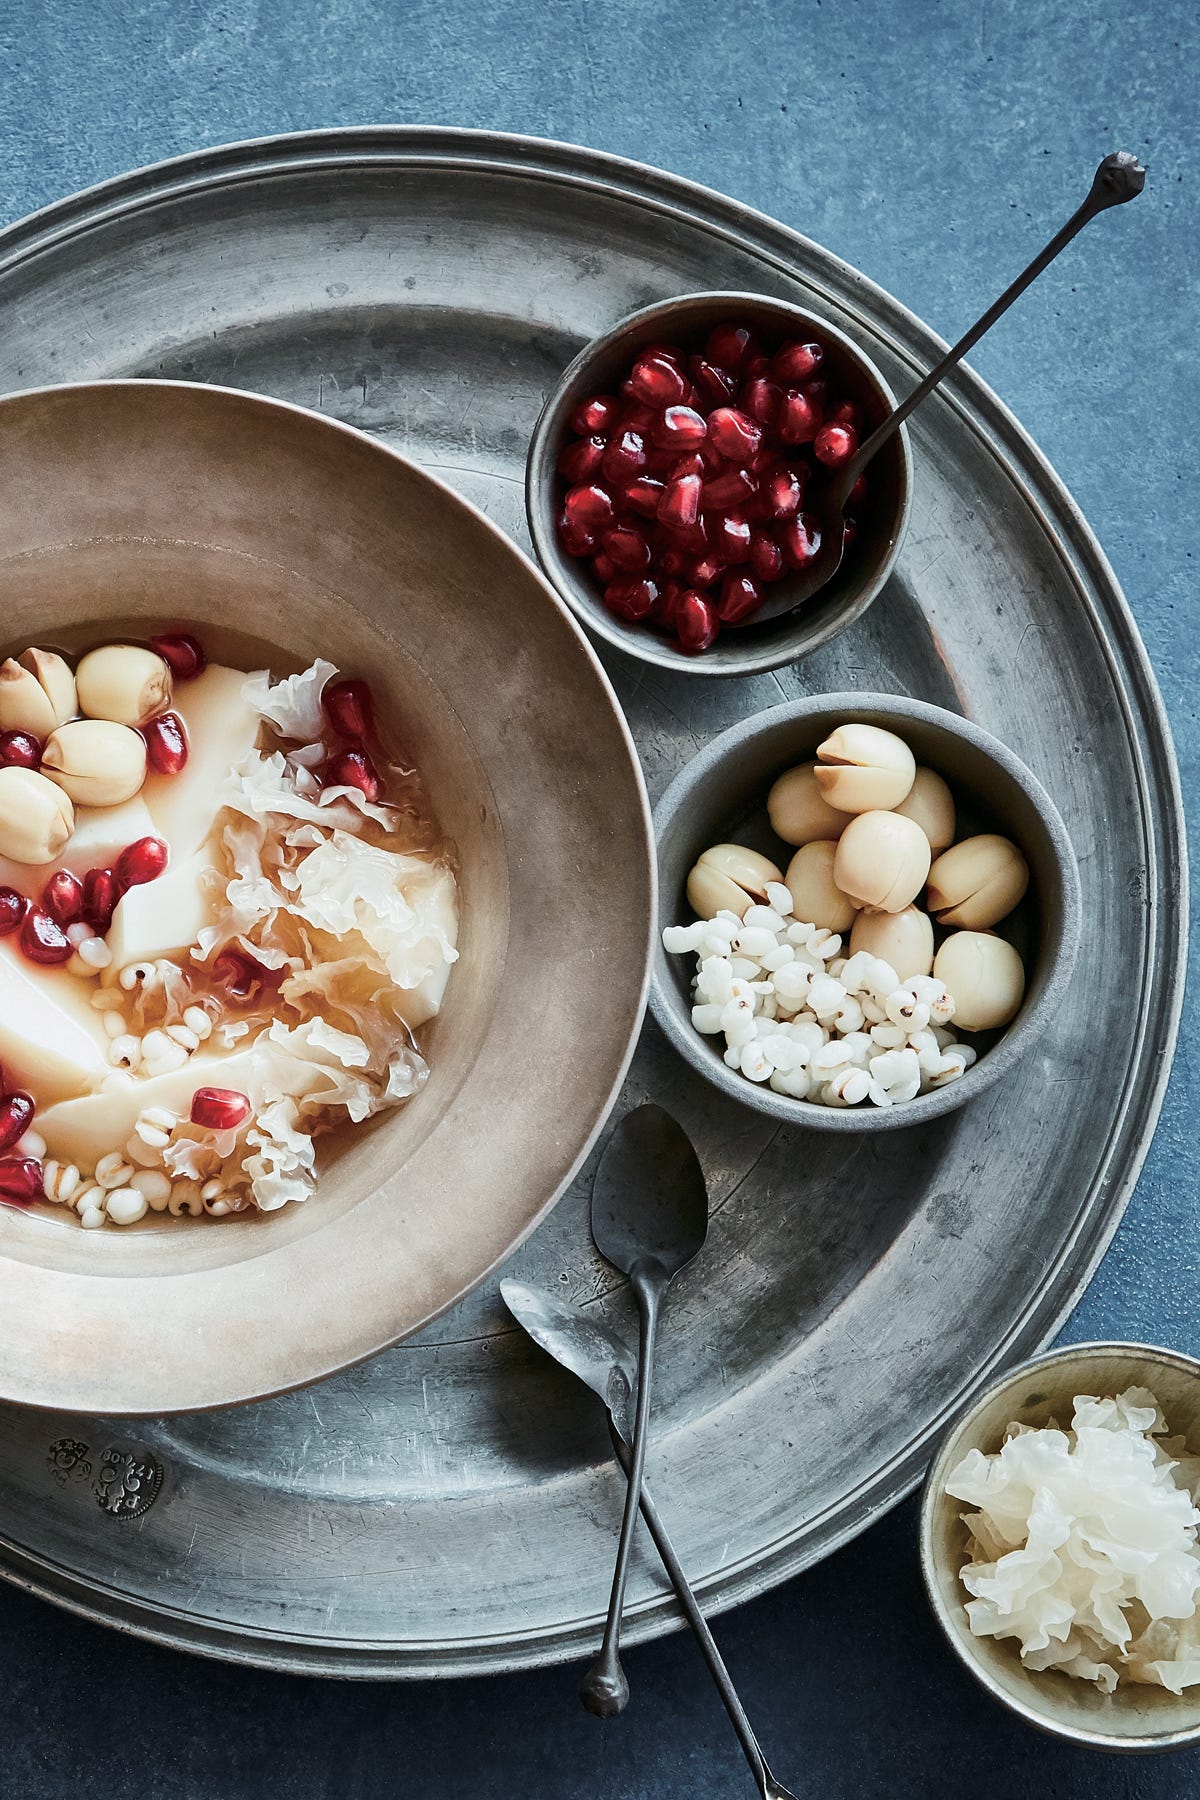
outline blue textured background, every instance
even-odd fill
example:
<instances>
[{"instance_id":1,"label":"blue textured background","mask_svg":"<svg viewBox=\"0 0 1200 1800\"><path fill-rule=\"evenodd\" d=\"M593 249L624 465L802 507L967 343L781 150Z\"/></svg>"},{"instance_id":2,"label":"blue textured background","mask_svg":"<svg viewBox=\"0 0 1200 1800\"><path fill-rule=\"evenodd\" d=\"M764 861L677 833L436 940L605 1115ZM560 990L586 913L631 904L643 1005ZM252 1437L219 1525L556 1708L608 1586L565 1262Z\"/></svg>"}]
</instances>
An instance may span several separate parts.
<instances>
[{"instance_id":1,"label":"blue textured background","mask_svg":"<svg viewBox=\"0 0 1200 1800\"><path fill-rule=\"evenodd\" d=\"M738 196L825 243L954 337L1073 207L1100 153L1124 146L1140 153L1151 171L1144 198L1087 233L972 358L1055 462L1114 561L1158 669L1190 794L1200 749L1195 612L1197 467L1197 103L1200 74L1192 0L945 0L502 0L58 1L0 4L0 218L6 222L79 186L163 156L240 137L337 124L412 122L510 129L576 141L659 164ZM601 1727L578 1709L573 1670L440 1686L341 1686L212 1666L89 1627L6 1588L0 1595L0 1797L23 1800L75 1795L342 1800L471 1796L473 1800L743 1796L751 1784L691 1641L679 1636L628 1656L635 1699L623 1720ZM861 1799L1194 1796L1200 1793L1200 1751L1132 1762L1067 1749L1021 1728L976 1691L937 1638L920 1593L911 1504L822 1567L720 1622L718 1633L770 1759L801 1794ZM1145 1338L1199 1353L1195 1008L1189 1006L1164 1118L1126 1221L1066 1335ZM1095 1081L1105 1081L1104 1046L1096 1045Z\"/></svg>"}]
</instances>

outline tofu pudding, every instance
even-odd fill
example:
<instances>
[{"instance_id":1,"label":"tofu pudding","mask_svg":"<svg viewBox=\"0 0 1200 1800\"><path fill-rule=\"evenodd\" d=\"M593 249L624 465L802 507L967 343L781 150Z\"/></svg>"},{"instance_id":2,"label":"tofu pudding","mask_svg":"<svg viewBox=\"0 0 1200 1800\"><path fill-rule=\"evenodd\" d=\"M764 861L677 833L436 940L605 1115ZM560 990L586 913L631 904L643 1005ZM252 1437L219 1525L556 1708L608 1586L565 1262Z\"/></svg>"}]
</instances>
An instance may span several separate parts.
<instances>
[{"instance_id":1,"label":"tofu pudding","mask_svg":"<svg viewBox=\"0 0 1200 1800\"><path fill-rule=\"evenodd\" d=\"M430 815L416 770L389 756L375 725L370 687L323 662L283 679L208 661L198 640L181 634L138 644L98 645L71 662L36 648L0 665L0 1202L41 1206L90 1230L148 1219L240 1216L307 1199L315 1189L315 1137L409 1099L429 1074L417 1037L439 1011L457 949L459 895L451 859Z\"/></svg>"}]
</instances>

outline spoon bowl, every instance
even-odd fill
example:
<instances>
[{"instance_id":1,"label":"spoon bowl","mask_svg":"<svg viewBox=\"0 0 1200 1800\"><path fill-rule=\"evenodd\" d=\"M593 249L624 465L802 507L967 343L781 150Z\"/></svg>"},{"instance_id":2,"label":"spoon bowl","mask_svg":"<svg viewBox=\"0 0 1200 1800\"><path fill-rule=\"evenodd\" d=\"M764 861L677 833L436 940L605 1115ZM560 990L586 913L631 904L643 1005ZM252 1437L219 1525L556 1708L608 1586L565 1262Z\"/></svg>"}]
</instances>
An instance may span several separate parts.
<instances>
[{"instance_id":1,"label":"spoon bowl","mask_svg":"<svg viewBox=\"0 0 1200 1800\"><path fill-rule=\"evenodd\" d=\"M591 1234L603 1257L630 1277L638 1261L652 1259L669 1279L696 1257L705 1240L708 1220L706 1183L698 1156L682 1127L660 1106L645 1103L625 1116L611 1135L594 1180L591 1208Z\"/></svg>"}]
</instances>

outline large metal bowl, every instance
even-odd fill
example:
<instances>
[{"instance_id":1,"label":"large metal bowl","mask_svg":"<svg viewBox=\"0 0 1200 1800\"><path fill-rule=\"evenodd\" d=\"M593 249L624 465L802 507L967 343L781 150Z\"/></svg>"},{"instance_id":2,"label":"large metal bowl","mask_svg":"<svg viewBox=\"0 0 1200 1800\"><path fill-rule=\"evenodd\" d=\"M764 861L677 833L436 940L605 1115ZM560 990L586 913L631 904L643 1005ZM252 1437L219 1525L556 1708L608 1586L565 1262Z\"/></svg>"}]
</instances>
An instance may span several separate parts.
<instances>
[{"instance_id":1,"label":"large metal bowl","mask_svg":"<svg viewBox=\"0 0 1200 1800\"><path fill-rule=\"evenodd\" d=\"M388 448L298 408L203 385L115 381L38 390L0 401L0 614L5 648L136 631L182 616L208 636L211 648L252 668L274 657L297 667L319 655L371 676L380 705L423 773L435 814L457 847L464 907L461 954L429 1046L432 1077L412 1103L346 1136L326 1162L312 1203L255 1219L87 1234L37 1214L0 1213L0 1397L45 1407L127 1414L207 1408L269 1394L320 1378L405 1337L466 1294L541 1221L580 1163L619 1088L643 1013L655 884L647 801L633 745L608 683L576 625L532 565L476 510ZM579 1018L588 1019L586 1059L579 1056Z\"/></svg>"}]
</instances>

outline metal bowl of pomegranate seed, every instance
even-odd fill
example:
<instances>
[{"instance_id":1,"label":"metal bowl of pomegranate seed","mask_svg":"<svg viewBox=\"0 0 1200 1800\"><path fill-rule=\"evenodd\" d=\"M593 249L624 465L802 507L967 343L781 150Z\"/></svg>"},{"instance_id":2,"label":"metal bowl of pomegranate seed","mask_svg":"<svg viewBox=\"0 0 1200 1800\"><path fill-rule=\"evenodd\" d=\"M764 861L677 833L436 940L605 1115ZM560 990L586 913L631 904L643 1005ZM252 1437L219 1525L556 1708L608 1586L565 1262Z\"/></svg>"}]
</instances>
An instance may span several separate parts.
<instances>
[{"instance_id":1,"label":"metal bowl of pomegranate seed","mask_svg":"<svg viewBox=\"0 0 1200 1800\"><path fill-rule=\"evenodd\" d=\"M577 354L546 401L530 441L525 498L533 544L545 572L582 623L597 636L639 660L692 674L733 675L773 669L810 654L863 614L882 590L895 564L910 510L910 454L904 428L875 457L851 496L845 556L829 583L793 612L777 608L821 547L815 501L823 483L897 403L888 385L861 348L831 323L784 300L740 292L704 292L657 303L629 315Z\"/></svg>"}]
</instances>

